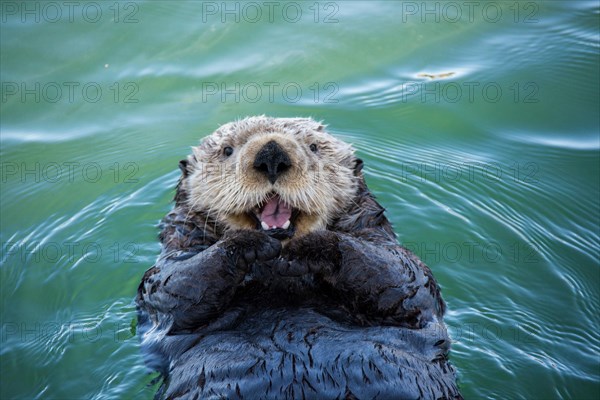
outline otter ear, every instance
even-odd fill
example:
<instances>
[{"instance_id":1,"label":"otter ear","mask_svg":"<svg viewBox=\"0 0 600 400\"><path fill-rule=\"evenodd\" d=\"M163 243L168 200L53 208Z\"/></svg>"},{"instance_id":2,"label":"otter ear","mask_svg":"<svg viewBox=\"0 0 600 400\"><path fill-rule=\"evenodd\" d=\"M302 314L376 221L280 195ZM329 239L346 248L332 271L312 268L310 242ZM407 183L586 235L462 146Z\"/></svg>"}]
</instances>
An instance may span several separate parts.
<instances>
[{"instance_id":1,"label":"otter ear","mask_svg":"<svg viewBox=\"0 0 600 400\"><path fill-rule=\"evenodd\" d=\"M176 205L180 205L186 202L187 197L187 193L185 189L184 180L189 174L188 166L190 162L186 159L184 159L179 162L179 169L181 170L182 174L179 179L176 189L176 193L174 198Z\"/></svg>"},{"instance_id":2,"label":"otter ear","mask_svg":"<svg viewBox=\"0 0 600 400\"><path fill-rule=\"evenodd\" d=\"M359 176L361 170L363 169L364 163L361 159L357 158L355 159L354 174L355 176Z\"/></svg>"},{"instance_id":3,"label":"otter ear","mask_svg":"<svg viewBox=\"0 0 600 400\"><path fill-rule=\"evenodd\" d=\"M182 172L183 178L187 177L189 174L189 172L187 168L189 163L187 159L186 159L179 161L179 168Z\"/></svg>"}]
</instances>

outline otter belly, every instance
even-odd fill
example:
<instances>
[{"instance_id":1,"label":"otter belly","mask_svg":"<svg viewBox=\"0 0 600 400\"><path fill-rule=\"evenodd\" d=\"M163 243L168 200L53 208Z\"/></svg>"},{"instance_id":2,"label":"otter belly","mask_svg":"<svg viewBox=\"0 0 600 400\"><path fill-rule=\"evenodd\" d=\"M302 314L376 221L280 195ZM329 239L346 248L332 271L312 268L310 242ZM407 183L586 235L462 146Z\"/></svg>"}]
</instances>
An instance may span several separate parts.
<instances>
[{"instance_id":1,"label":"otter belly","mask_svg":"<svg viewBox=\"0 0 600 400\"><path fill-rule=\"evenodd\" d=\"M314 398L327 399L356 397L362 399L438 398L446 396L448 381L454 378L452 372L444 368L448 344L445 327L435 324L420 330L384 326L368 327L353 327L340 324L312 310L299 308L293 310L285 309L265 310L245 315L234 329L208 333L197 337L190 348L171 364L166 395L178 395L187 398Z\"/></svg>"}]
</instances>

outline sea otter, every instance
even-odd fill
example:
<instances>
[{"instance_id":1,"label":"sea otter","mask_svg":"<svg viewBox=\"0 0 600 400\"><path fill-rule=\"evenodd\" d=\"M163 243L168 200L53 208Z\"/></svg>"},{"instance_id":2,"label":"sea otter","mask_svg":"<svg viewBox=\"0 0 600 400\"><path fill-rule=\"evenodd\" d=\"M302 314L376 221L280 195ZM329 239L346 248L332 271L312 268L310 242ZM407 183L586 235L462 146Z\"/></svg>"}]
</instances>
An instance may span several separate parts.
<instances>
[{"instance_id":1,"label":"sea otter","mask_svg":"<svg viewBox=\"0 0 600 400\"><path fill-rule=\"evenodd\" d=\"M461 399L453 368L448 361L450 341L442 318L446 307L430 269L408 250L399 245L384 210L368 190L362 172L363 162L355 156L352 147L327 133L323 125L308 118L271 118L262 116L248 118L223 125L193 148L193 153L179 164L182 173L177 186L174 209L163 219L160 237L163 247L155 266L145 273L137 293L138 331L148 366L162 373L163 379L157 398L183 399Z\"/></svg>"}]
</instances>

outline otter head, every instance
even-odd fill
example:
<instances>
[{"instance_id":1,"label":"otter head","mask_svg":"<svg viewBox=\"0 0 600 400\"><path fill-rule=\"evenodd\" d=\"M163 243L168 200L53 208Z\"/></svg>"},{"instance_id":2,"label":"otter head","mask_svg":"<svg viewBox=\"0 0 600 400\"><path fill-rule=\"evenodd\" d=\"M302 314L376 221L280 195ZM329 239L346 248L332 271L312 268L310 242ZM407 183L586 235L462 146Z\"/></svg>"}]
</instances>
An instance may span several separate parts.
<instances>
[{"instance_id":1,"label":"otter head","mask_svg":"<svg viewBox=\"0 0 600 400\"><path fill-rule=\"evenodd\" d=\"M260 229L275 237L282 239L327 228L328 224L347 210L356 194L359 182L362 178L358 172L362 163L354 156L352 147L325 132L324 126L310 119L267 118L263 116L248 118L221 126L217 131L202 140L199 146L193 148L193 154L181 163L183 174L177 200L191 212L200 212L226 229Z\"/></svg>"}]
</instances>

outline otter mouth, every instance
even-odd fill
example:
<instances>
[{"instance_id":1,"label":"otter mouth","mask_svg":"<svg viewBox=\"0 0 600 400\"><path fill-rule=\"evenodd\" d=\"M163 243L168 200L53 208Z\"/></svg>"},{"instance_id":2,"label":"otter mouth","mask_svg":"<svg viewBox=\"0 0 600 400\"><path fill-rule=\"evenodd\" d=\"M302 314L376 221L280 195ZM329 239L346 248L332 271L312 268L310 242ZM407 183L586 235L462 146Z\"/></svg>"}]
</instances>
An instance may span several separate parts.
<instances>
[{"instance_id":1,"label":"otter mouth","mask_svg":"<svg viewBox=\"0 0 600 400\"><path fill-rule=\"evenodd\" d=\"M295 229L294 223L300 211L293 208L282 200L277 194L273 194L264 205L260 206L255 209L254 216L257 222L257 229L264 231L270 236L279 239L291 238L294 235Z\"/></svg>"}]
</instances>

